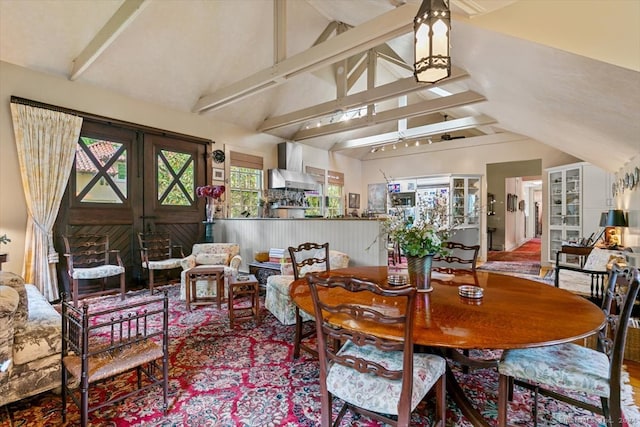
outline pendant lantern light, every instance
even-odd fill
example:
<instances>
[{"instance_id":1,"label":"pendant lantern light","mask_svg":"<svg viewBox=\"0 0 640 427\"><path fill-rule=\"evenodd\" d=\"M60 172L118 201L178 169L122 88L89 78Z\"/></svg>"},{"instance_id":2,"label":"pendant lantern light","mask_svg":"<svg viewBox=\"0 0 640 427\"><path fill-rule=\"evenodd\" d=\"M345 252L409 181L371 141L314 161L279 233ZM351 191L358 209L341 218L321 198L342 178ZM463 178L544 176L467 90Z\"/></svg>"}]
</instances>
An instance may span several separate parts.
<instances>
[{"instance_id":1,"label":"pendant lantern light","mask_svg":"<svg viewBox=\"0 0 640 427\"><path fill-rule=\"evenodd\" d=\"M423 0L417 15L414 20L414 51L415 55L414 76L418 82L427 83L434 83L450 76L451 72L450 45L450 34L451 24L449 4L449 0Z\"/></svg>"}]
</instances>

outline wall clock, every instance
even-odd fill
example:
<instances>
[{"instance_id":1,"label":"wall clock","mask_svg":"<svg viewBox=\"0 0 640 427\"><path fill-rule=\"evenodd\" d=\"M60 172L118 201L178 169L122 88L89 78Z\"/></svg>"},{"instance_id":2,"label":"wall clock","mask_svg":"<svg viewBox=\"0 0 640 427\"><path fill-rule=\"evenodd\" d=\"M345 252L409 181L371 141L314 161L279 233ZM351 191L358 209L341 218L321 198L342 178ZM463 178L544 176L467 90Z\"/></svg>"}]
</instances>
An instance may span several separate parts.
<instances>
[{"instance_id":1,"label":"wall clock","mask_svg":"<svg viewBox=\"0 0 640 427\"><path fill-rule=\"evenodd\" d=\"M213 159L215 163L223 163L225 160L225 155L224 151L218 149L213 152Z\"/></svg>"}]
</instances>

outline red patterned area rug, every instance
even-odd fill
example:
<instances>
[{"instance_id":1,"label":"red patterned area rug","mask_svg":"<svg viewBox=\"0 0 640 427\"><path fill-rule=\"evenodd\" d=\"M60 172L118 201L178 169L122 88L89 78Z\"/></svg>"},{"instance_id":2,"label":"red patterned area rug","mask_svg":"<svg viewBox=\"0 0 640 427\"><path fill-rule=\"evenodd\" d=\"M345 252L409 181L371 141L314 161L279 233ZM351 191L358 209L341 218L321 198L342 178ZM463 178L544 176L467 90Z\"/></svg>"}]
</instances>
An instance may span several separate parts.
<instances>
[{"instance_id":1,"label":"red patterned area rug","mask_svg":"<svg viewBox=\"0 0 640 427\"><path fill-rule=\"evenodd\" d=\"M495 261L488 261L479 266L478 265L478 270L497 272L516 273L530 275L539 275L541 267L540 262L517 262Z\"/></svg>"},{"instance_id":2,"label":"red patterned area rug","mask_svg":"<svg viewBox=\"0 0 640 427\"><path fill-rule=\"evenodd\" d=\"M319 426L320 404L317 361L305 356L293 362L291 340L295 327L282 325L267 311L262 309L263 321L259 327L248 321L230 330L227 309L218 310L213 306L204 306L187 313L184 303L178 300L178 287L170 287L170 393L168 414L164 417L161 410L161 390L155 390L136 400L128 399L121 404L104 408L90 414L91 426L129 426L133 425L156 426ZM62 426L60 396L51 392L5 406L0 412L0 426ZM498 375L493 369L477 370L465 375L453 368L465 391L485 417L495 426ZM603 418L541 396L538 405L538 425L571 426L602 426ZM509 412L510 422L522 426L533 426L531 415L532 395L527 391L516 386ZM104 395L124 392L135 385L134 373L106 383L91 393L90 400L100 401ZM420 405L411 425L424 426L430 424L435 401L430 399ZM453 402L449 401L447 426L471 426L462 416ZM381 425L365 417L354 419L348 416L343 425L372 427ZM78 425L80 416L74 404L68 403L68 425ZM106 307L119 303L119 298L108 297L90 302L92 306Z\"/></svg>"}]
</instances>

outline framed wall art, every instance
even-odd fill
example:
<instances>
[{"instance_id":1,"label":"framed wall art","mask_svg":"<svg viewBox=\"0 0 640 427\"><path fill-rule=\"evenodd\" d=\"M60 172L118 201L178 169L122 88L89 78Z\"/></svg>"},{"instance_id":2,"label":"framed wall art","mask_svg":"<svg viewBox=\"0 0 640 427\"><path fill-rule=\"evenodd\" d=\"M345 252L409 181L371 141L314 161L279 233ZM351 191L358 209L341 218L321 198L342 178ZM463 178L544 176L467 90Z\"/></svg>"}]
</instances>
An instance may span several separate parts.
<instances>
[{"instance_id":1,"label":"framed wall art","mask_svg":"<svg viewBox=\"0 0 640 427\"><path fill-rule=\"evenodd\" d=\"M225 175L224 169L220 169L214 168L213 171L213 180L216 181L224 181L224 173Z\"/></svg>"},{"instance_id":2,"label":"framed wall art","mask_svg":"<svg viewBox=\"0 0 640 427\"><path fill-rule=\"evenodd\" d=\"M360 194L356 193L349 193L348 198L348 207L351 209L359 209L360 207Z\"/></svg>"}]
</instances>

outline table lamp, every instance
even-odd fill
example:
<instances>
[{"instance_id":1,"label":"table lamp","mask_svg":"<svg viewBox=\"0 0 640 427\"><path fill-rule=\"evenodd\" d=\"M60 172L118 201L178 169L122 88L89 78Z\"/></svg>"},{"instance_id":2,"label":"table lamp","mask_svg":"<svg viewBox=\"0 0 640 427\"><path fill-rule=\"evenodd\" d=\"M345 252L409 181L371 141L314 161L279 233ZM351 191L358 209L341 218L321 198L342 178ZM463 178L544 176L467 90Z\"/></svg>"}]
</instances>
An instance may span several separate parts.
<instances>
[{"instance_id":1,"label":"table lamp","mask_svg":"<svg viewBox=\"0 0 640 427\"><path fill-rule=\"evenodd\" d=\"M605 242L607 246L611 246L616 247L622 245L621 235L618 229L620 227L627 227L628 225L626 215L623 210L613 209L608 211L606 220L605 225Z\"/></svg>"}]
</instances>

